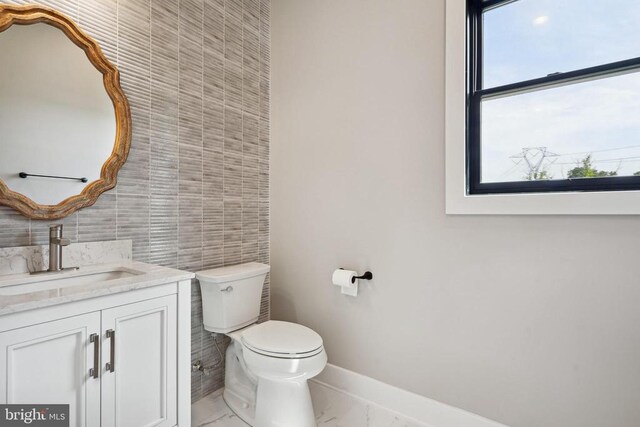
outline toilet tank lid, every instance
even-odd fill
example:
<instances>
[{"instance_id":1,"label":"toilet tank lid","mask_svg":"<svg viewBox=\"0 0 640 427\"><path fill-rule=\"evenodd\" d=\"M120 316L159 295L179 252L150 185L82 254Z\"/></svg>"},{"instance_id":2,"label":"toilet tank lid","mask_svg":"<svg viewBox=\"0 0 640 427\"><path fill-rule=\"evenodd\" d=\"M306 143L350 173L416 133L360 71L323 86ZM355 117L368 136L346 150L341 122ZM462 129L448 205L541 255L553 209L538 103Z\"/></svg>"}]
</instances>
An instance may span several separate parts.
<instances>
[{"instance_id":1,"label":"toilet tank lid","mask_svg":"<svg viewBox=\"0 0 640 427\"><path fill-rule=\"evenodd\" d=\"M198 280L204 280L213 283L221 283L239 280L252 277L268 273L270 269L270 266L265 264L253 262L207 270L195 273Z\"/></svg>"}]
</instances>

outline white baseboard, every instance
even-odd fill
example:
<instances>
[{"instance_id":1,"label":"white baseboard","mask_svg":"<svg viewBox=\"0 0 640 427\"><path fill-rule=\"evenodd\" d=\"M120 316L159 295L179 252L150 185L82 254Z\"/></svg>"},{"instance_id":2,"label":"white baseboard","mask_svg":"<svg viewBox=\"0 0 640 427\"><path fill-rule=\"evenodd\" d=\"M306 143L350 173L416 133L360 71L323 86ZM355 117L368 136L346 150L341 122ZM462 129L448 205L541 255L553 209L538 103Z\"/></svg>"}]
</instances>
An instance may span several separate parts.
<instances>
[{"instance_id":1,"label":"white baseboard","mask_svg":"<svg viewBox=\"0 0 640 427\"><path fill-rule=\"evenodd\" d=\"M387 384L374 379L339 367L328 363L323 372L312 380L367 401L432 427L507 427L504 425L463 410Z\"/></svg>"}]
</instances>

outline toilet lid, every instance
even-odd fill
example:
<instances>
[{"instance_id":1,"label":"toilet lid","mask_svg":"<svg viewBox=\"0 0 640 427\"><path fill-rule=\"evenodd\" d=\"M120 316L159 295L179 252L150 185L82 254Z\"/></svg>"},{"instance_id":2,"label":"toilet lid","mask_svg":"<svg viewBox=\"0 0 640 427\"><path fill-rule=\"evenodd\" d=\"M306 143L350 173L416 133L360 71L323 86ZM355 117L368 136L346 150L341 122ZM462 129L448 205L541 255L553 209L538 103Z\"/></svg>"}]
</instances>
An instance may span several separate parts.
<instances>
[{"instance_id":1,"label":"toilet lid","mask_svg":"<svg viewBox=\"0 0 640 427\"><path fill-rule=\"evenodd\" d=\"M293 323L280 321L267 321L250 328L242 334L242 340L245 345L251 349L261 353L277 355L297 355L304 356L317 350L323 346L322 337L311 329L301 325Z\"/></svg>"}]
</instances>

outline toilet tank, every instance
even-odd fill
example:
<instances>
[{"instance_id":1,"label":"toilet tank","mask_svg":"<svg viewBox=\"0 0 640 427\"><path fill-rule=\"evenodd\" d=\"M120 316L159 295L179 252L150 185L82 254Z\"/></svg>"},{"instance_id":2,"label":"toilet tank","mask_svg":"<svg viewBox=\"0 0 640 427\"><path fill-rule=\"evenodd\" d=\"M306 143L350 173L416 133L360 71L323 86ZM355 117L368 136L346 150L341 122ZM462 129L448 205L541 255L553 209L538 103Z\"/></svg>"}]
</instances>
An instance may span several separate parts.
<instances>
[{"instance_id":1,"label":"toilet tank","mask_svg":"<svg viewBox=\"0 0 640 427\"><path fill-rule=\"evenodd\" d=\"M253 262L208 270L196 273L196 277L199 281L201 290L204 328L209 331L219 333L227 333L239 329L256 322L259 316L262 290L266 276L270 269L269 265Z\"/></svg>"}]
</instances>

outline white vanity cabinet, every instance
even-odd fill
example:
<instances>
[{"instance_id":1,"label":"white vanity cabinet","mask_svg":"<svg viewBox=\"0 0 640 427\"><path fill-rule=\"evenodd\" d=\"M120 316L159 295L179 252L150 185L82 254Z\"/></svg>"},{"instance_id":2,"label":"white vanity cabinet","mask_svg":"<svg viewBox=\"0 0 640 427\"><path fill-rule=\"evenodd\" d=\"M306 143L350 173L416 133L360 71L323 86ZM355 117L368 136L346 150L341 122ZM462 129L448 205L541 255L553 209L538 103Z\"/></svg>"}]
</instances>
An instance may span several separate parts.
<instances>
[{"instance_id":1,"label":"white vanity cabinet","mask_svg":"<svg viewBox=\"0 0 640 427\"><path fill-rule=\"evenodd\" d=\"M100 312L96 312L20 328L0 333L0 377L6 378L6 387L0 388L0 403L70 403L70 426L100 427L100 379L91 377L88 373L94 362L94 344L90 342L92 334L100 334Z\"/></svg>"},{"instance_id":2,"label":"white vanity cabinet","mask_svg":"<svg viewBox=\"0 0 640 427\"><path fill-rule=\"evenodd\" d=\"M148 426L171 427L176 425L177 392L176 394L176 300L175 295L160 298L113 308L102 312L102 334L103 338L102 355L102 427Z\"/></svg>"},{"instance_id":3,"label":"white vanity cabinet","mask_svg":"<svg viewBox=\"0 0 640 427\"><path fill-rule=\"evenodd\" d=\"M75 427L95 427L190 426L190 279L177 282L102 296L95 298L0 316L0 403L45 404L70 403L70 426Z\"/></svg>"}]
</instances>

